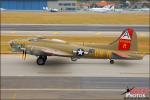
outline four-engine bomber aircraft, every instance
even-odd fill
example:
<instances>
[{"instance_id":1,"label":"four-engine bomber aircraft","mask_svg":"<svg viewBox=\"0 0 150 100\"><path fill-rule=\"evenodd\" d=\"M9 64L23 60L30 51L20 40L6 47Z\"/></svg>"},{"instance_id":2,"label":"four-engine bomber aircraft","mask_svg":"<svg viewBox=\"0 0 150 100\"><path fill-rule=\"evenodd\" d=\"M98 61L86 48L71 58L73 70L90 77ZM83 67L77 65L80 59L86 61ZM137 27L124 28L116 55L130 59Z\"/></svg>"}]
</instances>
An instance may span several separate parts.
<instances>
[{"instance_id":1,"label":"four-engine bomber aircraft","mask_svg":"<svg viewBox=\"0 0 150 100\"><path fill-rule=\"evenodd\" d=\"M40 37L39 38L25 39L18 39L10 41L10 45L13 52L23 52L24 59L25 57L26 59L26 54L34 55L38 57L37 60L37 64L40 65L44 65L47 59L47 56L55 56L66 57L70 57L72 61L76 61L78 59L82 58L101 59L109 59L111 64L113 64L115 59L121 60L119 59L130 60L139 60L143 58L143 55L138 52L137 49L137 37L136 33L133 29L129 28L124 30L119 38L113 42L107 45L101 45L97 47L93 46L88 46L71 43L62 40L56 39L48 39Z\"/></svg>"}]
</instances>

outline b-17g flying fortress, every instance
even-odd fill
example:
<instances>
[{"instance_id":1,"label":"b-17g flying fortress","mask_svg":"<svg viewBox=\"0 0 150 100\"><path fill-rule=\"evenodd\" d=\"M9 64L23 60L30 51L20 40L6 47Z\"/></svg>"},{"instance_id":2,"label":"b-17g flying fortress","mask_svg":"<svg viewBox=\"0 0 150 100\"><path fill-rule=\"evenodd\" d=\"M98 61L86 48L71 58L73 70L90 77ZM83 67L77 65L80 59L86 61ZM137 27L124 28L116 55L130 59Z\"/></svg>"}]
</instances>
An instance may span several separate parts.
<instances>
[{"instance_id":1,"label":"b-17g flying fortress","mask_svg":"<svg viewBox=\"0 0 150 100\"><path fill-rule=\"evenodd\" d=\"M97 48L89 47L82 45L73 44L62 40L56 39L51 39L51 40L44 38L40 37L28 39L22 39L12 40L10 43L10 47L11 47L13 52L23 52L23 56L26 57L26 54L34 55L38 57L37 60L37 64L40 65L44 65L47 59L47 56L55 56L66 57L70 57L72 61L76 61L78 59L83 58L102 59L109 59L111 64L115 63L114 62L114 59L134 60L139 60L143 58L143 55L138 53L137 49L138 44L136 32L133 29L129 28L125 30L124 30L120 37L119 38L108 45L101 45L98 47Z\"/></svg>"},{"instance_id":2,"label":"b-17g flying fortress","mask_svg":"<svg viewBox=\"0 0 150 100\"><path fill-rule=\"evenodd\" d=\"M149 0L1 0L1 79L1 99L4 100L79 100L128 100L132 99L141 100L149 100L149 32L149 9L150 5Z\"/></svg>"}]
</instances>

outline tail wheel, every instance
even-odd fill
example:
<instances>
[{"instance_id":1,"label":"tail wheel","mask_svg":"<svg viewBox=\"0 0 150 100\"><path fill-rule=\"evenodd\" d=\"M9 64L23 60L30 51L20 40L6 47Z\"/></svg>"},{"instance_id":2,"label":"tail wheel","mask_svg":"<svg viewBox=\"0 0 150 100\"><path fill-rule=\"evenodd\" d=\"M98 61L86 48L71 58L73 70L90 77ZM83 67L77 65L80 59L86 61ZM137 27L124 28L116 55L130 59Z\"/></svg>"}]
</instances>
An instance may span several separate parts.
<instances>
[{"instance_id":1,"label":"tail wheel","mask_svg":"<svg viewBox=\"0 0 150 100\"><path fill-rule=\"evenodd\" d=\"M44 65L47 59L47 56L39 56L37 59L37 64L40 65Z\"/></svg>"},{"instance_id":2,"label":"tail wheel","mask_svg":"<svg viewBox=\"0 0 150 100\"><path fill-rule=\"evenodd\" d=\"M110 64L114 64L114 60L110 60Z\"/></svg>"}]
</instances>

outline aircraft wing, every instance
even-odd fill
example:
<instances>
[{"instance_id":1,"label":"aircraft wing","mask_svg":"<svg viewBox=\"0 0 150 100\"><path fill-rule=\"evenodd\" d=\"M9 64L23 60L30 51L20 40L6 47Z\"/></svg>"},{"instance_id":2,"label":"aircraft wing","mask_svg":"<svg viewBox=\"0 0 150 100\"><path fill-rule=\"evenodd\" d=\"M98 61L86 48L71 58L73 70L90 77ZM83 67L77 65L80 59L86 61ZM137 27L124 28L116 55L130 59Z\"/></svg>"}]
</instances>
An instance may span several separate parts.
<instances>
[{"instance_id":1,"label":"aircraft wing","mask_svg":"<svg viewBox=\"0 0 150 100\"><path fill-rule=\"evenodd\" d=\"M34 55L41 56L39 55L53 56L58 56L69 57L73 54L65 52L57 49L49 48L42 47L38 46L32 46L30 50L28 48L27 50L28 52Z\"/></svg>"}]
</instances>

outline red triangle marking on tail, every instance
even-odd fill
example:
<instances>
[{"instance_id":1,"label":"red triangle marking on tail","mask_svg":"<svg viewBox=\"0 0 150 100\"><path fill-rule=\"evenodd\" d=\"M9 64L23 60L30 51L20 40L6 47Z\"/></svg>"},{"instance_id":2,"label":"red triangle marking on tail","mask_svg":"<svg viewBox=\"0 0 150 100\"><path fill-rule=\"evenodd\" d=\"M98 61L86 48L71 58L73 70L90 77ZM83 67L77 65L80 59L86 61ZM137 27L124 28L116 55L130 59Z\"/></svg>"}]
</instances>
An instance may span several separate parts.
<instances>
[{"instance_id":1,"label":"red triangle marking on tail","mask_svg":"<svg viewBox=\"0 0 150 100\"><path fill-rule=\"evenodd\" d=\"M118 46L118 50L124 50L125 51L130 49L130 48L132 37L134 30L130 28L129 28L125 30L124 30L120 37Z\"/></svg>"}]
</instances>

